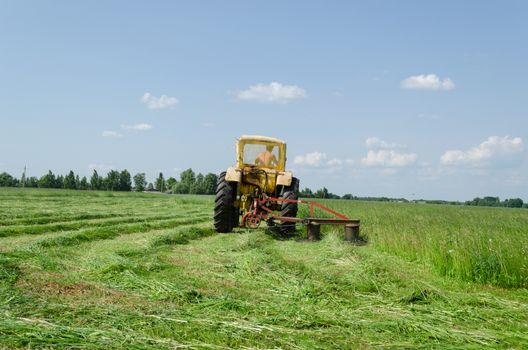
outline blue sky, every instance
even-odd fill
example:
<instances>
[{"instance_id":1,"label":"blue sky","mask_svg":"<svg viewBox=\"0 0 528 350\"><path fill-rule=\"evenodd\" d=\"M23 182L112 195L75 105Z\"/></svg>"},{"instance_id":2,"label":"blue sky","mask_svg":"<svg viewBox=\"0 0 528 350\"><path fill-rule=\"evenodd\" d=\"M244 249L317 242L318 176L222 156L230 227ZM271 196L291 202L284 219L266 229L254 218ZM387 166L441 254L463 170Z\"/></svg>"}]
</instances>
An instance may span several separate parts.
<instances>
[{"instance_id":1,"label":"blue sky","mask_svg":"<svg viewBox=\"0 0 528 350\"><path fill-rule=\"evenodd\" d=\"M435 3L420 1L311 2L299 1L200 1L184 2L94 1L85 3L66 1L3 1L0 5L0 170L19 176L26 164L30 175L40 176L49 169L64 173L71 169L88 176L94 167L103 173L112 168L146 172L151 180L161 170L168 178L189 167L201 172L218 172L234 163L234 140L241 134L260 134L285 139L288 144L288 166L301 178L301 185L315 189L325 185L332 193L463 200L485 195L528 198L528 163L526 157L528 134L528 44L527 3L520 1L491 2L469 1L444 1Z\"/></svg>"}]
</instances>

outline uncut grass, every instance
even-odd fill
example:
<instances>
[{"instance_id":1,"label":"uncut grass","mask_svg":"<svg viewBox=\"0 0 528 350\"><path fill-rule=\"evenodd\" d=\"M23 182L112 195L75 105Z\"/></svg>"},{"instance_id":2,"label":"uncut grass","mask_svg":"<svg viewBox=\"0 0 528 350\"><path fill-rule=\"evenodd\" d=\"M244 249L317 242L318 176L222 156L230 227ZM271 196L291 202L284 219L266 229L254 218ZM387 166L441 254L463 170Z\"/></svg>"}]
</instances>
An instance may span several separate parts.
<instances>
[{"instance_id":1,"label":"uncut grass","mask_svg":"<svg viewBox=\"0 0 528 350\"><path fill-rule=\"evenodd\" d=\"M382 203L328 200L323 203L352 217L361 219L361 231L377 249L406 258L411 261L420 261L433 267L439 274L467 281L473 281L507 287L528 287L528 210L505 208L487 208L441 205L390 203Z\"/></svg>"}]
</instances>

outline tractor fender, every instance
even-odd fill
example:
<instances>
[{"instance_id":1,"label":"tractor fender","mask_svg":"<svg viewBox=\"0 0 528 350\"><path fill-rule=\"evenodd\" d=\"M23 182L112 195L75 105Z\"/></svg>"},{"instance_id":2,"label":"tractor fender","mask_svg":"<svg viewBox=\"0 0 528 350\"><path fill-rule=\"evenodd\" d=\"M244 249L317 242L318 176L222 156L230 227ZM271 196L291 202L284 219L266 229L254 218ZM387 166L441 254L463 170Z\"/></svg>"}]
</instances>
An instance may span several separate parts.
<instances>
[{"instance_id":1,"label":"tractor fender","mask_svg":"<svg viewBox=\"0 0 528 350\"><path fill-rule=\"evenodd\" d=\"M277 185L288 186L290 186L292 182L292 178L293 176L292 172L288 171L282 171L278 173L277 178L277 182L276 180Z\"/></svg>"},{"instance_id":2,"label":"tractor fender","mask_svg":"<svg viewBox=\"0 0 528 350\"><path fill-rule=\"evenodd\" d=\"M237 183L241 182L241 177L242 175L240 169L233 167L229 167L226 172L226 176L225 177L226 181L231 182L237 182Z\"/></svg>"}]
</instances>

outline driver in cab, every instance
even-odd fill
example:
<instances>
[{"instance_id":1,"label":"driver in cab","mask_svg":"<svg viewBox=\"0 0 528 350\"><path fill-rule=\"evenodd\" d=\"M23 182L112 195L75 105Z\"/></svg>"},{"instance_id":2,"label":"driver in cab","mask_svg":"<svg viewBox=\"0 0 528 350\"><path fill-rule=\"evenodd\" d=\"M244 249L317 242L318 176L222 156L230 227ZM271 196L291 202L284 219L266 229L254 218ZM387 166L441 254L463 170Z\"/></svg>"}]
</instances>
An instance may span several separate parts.
<instances>
[{"instance_id":1,"label":"driver in cab","mask_svg":"<svg viewBox=\"0 0 528 350\"><path fill-rule=\"evenodd\" d=\"M272 153L274 146L270 145L268 145L267 147L266 145L266 150L260 153L257 157L255 161L255 165L260 166L258 165L265 167L276 167L278 163L276 156Z\"/></svg>"}]
</instances>

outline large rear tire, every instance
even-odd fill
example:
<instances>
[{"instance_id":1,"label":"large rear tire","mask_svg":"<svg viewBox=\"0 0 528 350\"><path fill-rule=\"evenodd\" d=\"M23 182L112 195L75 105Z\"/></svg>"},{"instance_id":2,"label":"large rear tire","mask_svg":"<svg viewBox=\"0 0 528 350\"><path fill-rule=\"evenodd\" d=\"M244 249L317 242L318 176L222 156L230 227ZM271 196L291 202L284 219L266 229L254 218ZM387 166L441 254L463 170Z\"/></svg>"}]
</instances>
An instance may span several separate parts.
<instances>
[{"instance_id":1,"label":"large rear tire","mask_svg":"<svg viewBox=\"0 0 528 350\"><path fill-rule=\"evenodd\" d=\"M233 228L238 226L239 216L239 211L234 205L236 197L236 183L227 182L225 178L227 172L222 172L219 176L217 184L215 201L214 216L214 226L216 231L220 233L227 233L231 232Z\"/></svg>"},{"instance_id":2,"label":"large rear tire","mask_svg":"<svg viewBox=\"0 0 528 350\"><path fill-rule=\"evenodd\" d=\"M297 200L299 192L299 185L300 183L298 178L293 177L292 180L291 185L285 187L281 196L282 199L286 199ZM298 203L282 202L281 209L281 216L286 217L291 217L293 218L297 216L298 208ZM296 227L295 222L284 222L280 224L280 230L282 234L292 233L296 231Z\"/></svg>"}]
</instances>

